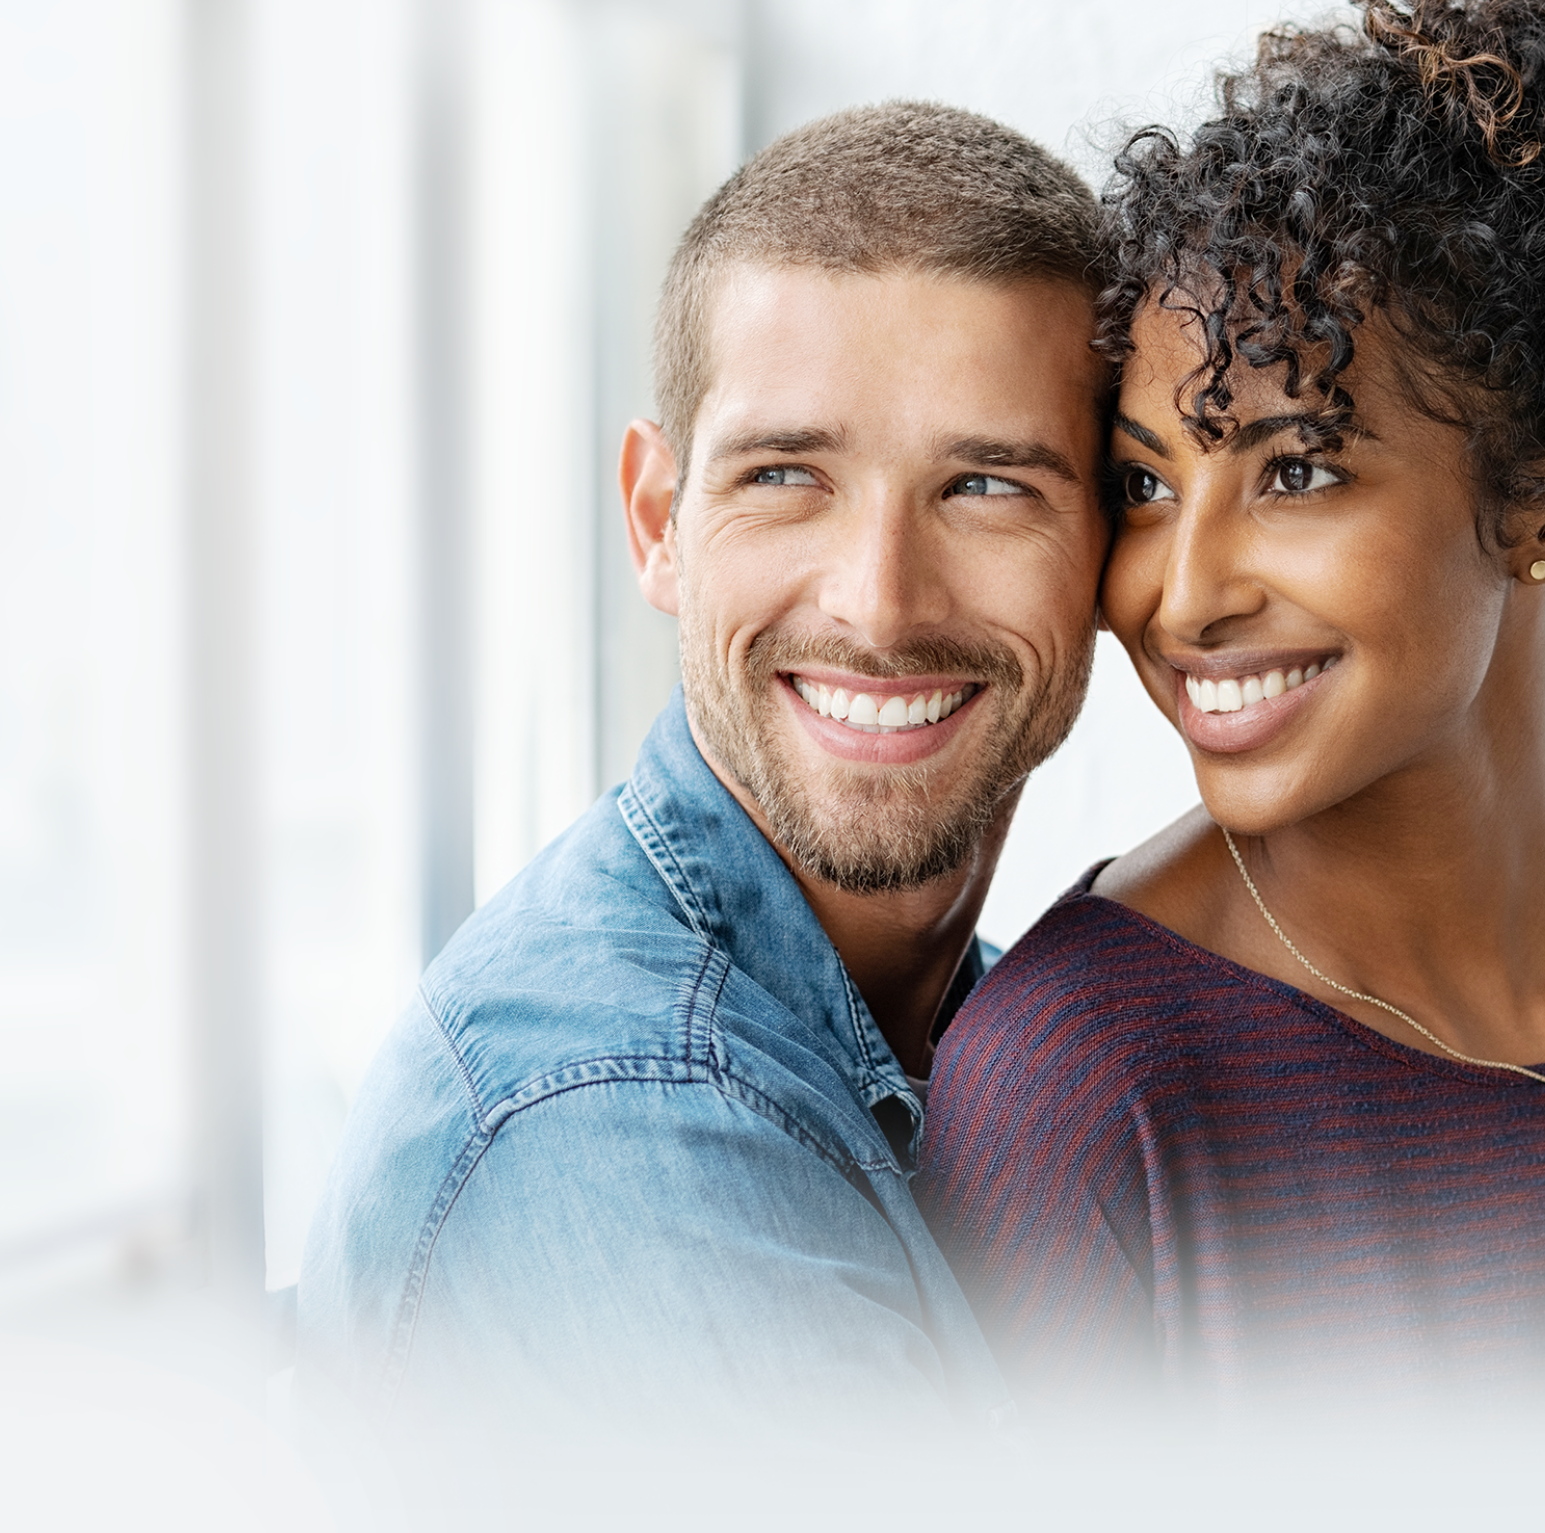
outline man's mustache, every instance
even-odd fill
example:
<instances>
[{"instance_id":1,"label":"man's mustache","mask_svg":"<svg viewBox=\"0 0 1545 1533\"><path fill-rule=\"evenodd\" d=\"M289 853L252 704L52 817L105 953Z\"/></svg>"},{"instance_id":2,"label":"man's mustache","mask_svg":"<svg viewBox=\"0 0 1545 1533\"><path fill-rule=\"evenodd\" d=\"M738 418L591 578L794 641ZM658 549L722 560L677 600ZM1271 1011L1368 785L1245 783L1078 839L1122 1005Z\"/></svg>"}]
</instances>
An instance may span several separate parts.
<instances>
[{"instance_id":1,"label":"man's mustache","mask_svg":"<svg viewBox=\"0 0 1545 1533\"><path fill-rule=\"evenodd\" d=\"M922 636L881 651L839 635L792 634L779 630L763 630L747 648L746 671L757 681L814 666L824 666L881 681L903 680L911 676L954 675L1015 691L1023 685L1024 671L1018 659L1008 647L958 641L944 636Z\"/></svg>"}]
</instances>

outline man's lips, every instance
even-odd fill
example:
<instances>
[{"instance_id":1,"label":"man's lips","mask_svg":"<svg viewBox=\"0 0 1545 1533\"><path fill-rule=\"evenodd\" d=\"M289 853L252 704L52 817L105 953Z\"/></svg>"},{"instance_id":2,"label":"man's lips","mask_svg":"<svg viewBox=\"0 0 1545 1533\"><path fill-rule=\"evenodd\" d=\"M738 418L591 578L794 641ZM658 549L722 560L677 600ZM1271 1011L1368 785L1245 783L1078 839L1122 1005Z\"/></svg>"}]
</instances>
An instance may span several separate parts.
<instances>
[{"instance_id":1,"label":"man's lips","mask_svg":"<svg viewBox=\"0 0 1545 1533\"><path fill-rule=\"evenodd\" d=\"M780 676L782 687L803 726L824 749L845 759L901 766L933 754L954 737L965 714L983 690L979 683L956 677L935 676L877 679L812 667Z\"/></svg>"},{"instance_id":2,"label":"man's lips","mask_svg":"<svg viewBox=\"0 0 1545 1533\"><path fill-rule=\"evenodd\" d=\"M1337 652L1278 652L1170 658L1180 724L1187 738L1202 751L1231 754L1256 749L1270 741L1322 693L1341 657Z\"/></svg>"}]
</instances>

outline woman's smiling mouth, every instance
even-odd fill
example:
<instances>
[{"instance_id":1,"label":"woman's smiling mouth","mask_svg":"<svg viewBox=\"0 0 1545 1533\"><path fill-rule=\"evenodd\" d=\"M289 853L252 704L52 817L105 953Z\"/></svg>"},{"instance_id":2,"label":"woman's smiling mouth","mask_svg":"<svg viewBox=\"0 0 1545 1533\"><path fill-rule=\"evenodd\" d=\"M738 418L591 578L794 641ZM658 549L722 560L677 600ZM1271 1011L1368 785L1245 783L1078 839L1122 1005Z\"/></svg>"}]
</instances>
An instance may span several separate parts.
<instances>
[{"instance_id":1,"label":"woman's smiling mouth","mask_svg":"<svg viewBox=\"0 0 1545 1533\"><path fill-rule=\"evenodd\" d=\"M1275 738L1319 693L1341 658L1340 653L1328 652L1312 659L1306 656L1240 657L1235 662L1221 656L1202 662L1175 657L1166 661L1173 669L1179 721L1187 740L1203 751L1231 754L1257 749Z\"/></svg>"},{"instance_id":2,"label":"woman's smiling mouth","mask_svg":"<svg viewBox=\"0 0 1545 1533\"><path fill-rule=\"evenodd\" d=\"M1307 666L1289 665L1246 675L1221 678L1200 677L1185 671L1185 687L1192 704L1202 713L1226 713L1237 712L1294 690L1333 667L1340 657L1331 653L1321 661L1310 662Z\"/></svg>"}]
</instances>

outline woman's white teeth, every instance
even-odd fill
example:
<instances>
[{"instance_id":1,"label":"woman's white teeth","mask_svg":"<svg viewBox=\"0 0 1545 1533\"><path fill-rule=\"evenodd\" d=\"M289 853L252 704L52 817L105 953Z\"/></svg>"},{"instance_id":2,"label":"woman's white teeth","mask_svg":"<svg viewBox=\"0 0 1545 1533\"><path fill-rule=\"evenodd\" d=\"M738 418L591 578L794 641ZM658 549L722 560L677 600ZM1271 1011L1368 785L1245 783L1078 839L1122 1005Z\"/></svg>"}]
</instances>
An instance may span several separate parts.
<instances>
[{"instance_id":1,"label":"woman's white teeth","mask_svg":"<svg viewBox=\"0 0 1545 1533\"><path fill-rule=\"evenodd\" d=\"M1295 667L1285 672L1277 668L1264 674L1216 681L1187 676L1185 686L1193 705L1201 712L1234 712L1268 699L1278 697L1329 670L1336 664L1338 657L1333 655L1322 662L1312 664L1302 669Z\"/></svg>"},{"instance_id":2,"label":"woman's white teeth","mask_svg":"<svg viewBox=\"0 0 1545 1533\"><path fill-rule=\"evenodd\" d=\"M885 696L860 692L851 694L843 688L831 688L795 676L790 678L796 691L805 702L822 716L835 718L865 733L887 733L934 724L947 717L978 689L974 683L948 694L937 688L928 694L894 695Z\"/></svg>"}]
</instances>

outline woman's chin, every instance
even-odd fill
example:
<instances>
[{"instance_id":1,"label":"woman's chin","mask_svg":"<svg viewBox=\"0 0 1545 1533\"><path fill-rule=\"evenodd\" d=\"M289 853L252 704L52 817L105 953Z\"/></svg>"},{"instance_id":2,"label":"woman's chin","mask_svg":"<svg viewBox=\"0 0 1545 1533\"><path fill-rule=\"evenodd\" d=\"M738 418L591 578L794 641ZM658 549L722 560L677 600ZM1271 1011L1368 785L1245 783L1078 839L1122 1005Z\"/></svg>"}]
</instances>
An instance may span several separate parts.
<instances>
[{"instance_id":1,"label":"woman's chin","mask_svg":"<svg viewBox=\"0 0 1545 1533\"><path fill-rule=\"evenodd\" d=\"M1299 782L1284 781L1284 773L1229 773L1230 781L1218 781L1218 774L1204 770L1198 772L1198 785L1204 806L1212 820L1240 836L1261 837L1297 824L1330 807L1335 801Z\"/></svg>"}]
</instances>

